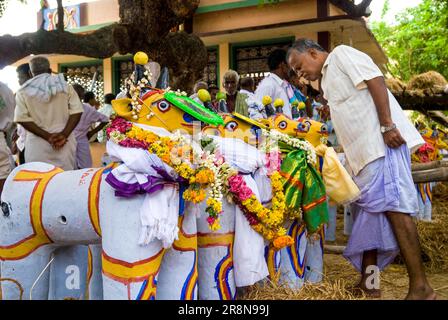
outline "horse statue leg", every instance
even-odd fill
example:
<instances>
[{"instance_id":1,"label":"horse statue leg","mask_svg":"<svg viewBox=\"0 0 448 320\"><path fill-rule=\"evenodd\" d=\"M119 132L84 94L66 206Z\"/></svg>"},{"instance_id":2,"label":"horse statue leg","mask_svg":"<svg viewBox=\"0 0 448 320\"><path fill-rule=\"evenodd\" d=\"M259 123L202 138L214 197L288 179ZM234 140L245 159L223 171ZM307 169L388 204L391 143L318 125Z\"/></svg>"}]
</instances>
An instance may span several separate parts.
<instances>
[{"instance_id":1,"label":"horse statue leg","mask_svg":"<svg viewBox=\"0 0 448 320\"><path fill-rule=\"evenodd\" d=\"M54 259L50 268L50 286L48 300L82 300L86 299L85 292L86 292L88 265L88 247L85 245L77 245L73 246L63 247L57 248L54 252Z\"/></svg>"},{"instance_id":2,"label":"horse statue leg","mask_svg":"<svg viewBox=\"0 0 448 320\"><path fill-rule=\"evenodd\" d=\"M49 283L49 267L53 258L52 254L55 248L49 236L48 231L43 221L43 206L45 190L56 175L63 171L50 165L40 163L32 166L28 165L19 167L13 170L6 181L2 196L3 207L0 219L0 278L4 280L0 282L1 294L1 299L48 299Z\"/></svg>"},{"instance_id":3,"label":"horse statue leg","mask_svg":"<svg viewBox=\"0 0 448 320\"><path fill-rule=\"evenodd\" d=\"M235 225L235 205L230 203L223 198L222 207L223 212L220 217L221 229L216 231L211 231L206 220L207 215L205 212L206 204L202 203L197 206L201 213L197 219L198 231L198 255L199 285L199 300L234 300L236 293L236 286L234 277L233 260L233 248Z\"/></svg>"},{"instance_id":4,"label":"horse statue leg","mask_svg":"<svg viewBox=\"0 0 448 320\"><path fill-rule=\"evenodd\" d=\"M6 260L0 261L0 298L4 300L47 300L49 292L49 263L51 262L54 246L50 245L42 245L41 247L26 253L27 256L18 260Z\"/></svg>"},{"instance_id":5,"label":"horse statue leg","mask_svg":"<svg viewBox=\"0 0 448 320\"><path fill-rule=\"evenodd\" d=\"M280 250L280 263L278 267L280 274L280 282L285 284L291 288L298 289L303 286L305 278L305 269L306 253L308 242L306 234L305 225L296 220L291 222L291 221L285 223L285 228L288 234L294 239L294 243L292 246L284 248ZM272 270L272 262L268 261L269 270Z\"/></svg>"},{"instance_id":6,"label":"horse statue leg","mask_svg":"<svg viewBox=\"0 0 448 320\"><path fill-rule=\"evenodd\" d=\"M155 210L166 210L178 197L178 190L166 184L162 190L156 191L150 195L136 195L130 198L122 198L114 196L114 190L105 182L101 188L99 207L99 213L102 238L102 256L103 292L105 300L154 300L158 294L158 278L163 258L166 252L160 240L154 240L146 245L138 245L141 230L140 209L146 196L147 205ZM177 287L177 282L173 281L172 286Z\"/></svg>"},{"instance_id":7,"label":"horse statue leg","mask_svg":"<svg viewBox=\"0 0 448 320\"><path fill-rule=\"evenodd\" d=\"M197 299L198 268L197 229L195 213L189 209L190 205L187 205L185 212L179 219L179 239L174 241L173 245L165 254L163 259L158 281L157 296L157 300L193 300Z\"/></svg>"},{"instance_id":8,"label":"horse statue leg","mask_svg":"<svg viewBox=\"0 0 448 320\"><path fill-rule=\"evenodd\" d=\"M99 244L93 244L88 246L88 266L86 292L86 299L93 300L103 300L103 290L102 267L101 261L102 253L102 246Z\"/></svg>"},{"instance_id":9,"label":"horse statue leg","mask_svg":"<svg viewBox=\"0 0 448 320\"><path fill-rule=\"evenodd\" d=\"M308 238L305 259L305 281L313 283L318 283L322 281L323 277L323 264L324 252L325 232L323 227L319 232L315 234Z\"/></svg>"}]
</instances>

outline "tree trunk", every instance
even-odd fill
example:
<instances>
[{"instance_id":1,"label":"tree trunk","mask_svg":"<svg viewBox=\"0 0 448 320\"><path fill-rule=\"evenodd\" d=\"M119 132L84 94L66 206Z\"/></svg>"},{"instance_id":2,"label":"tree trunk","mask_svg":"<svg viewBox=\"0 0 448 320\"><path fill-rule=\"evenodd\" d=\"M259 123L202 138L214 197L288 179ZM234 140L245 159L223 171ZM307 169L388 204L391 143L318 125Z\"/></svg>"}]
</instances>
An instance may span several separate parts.
<instances>
[{"instance_id":1,"label":"tree trunk","mask_svg":"<svg viewBox=\"0 0 448 320\"><path fill-rule=\"evenodd\" d=\"M57 15L58 17L57 30L60 32L64 31L64 10L62 2L62 0L57 0Z\"/></svg>"}]
</instances>

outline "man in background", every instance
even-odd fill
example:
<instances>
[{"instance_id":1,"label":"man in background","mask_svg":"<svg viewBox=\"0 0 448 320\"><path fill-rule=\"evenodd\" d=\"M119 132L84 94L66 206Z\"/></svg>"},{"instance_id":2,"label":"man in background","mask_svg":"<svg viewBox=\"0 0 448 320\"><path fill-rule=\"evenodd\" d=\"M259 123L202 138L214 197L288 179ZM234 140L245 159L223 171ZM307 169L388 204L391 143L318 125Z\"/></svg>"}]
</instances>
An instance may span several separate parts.
<instances>
[{"instance_id":1,"label":"man in background","mask_svg":"<svg viewBox=\"0 0 448 320\"><path fill-rule=\"evenodd\" d=\"M109 118L96 110L93 106L87 103L83 103L84 112L82 114L81 118L73 132L76 138L77 143L76 152L76 169L88 168L92 167L92 157L90 147L89 139L103 128L109 122ZM78 95L80 100L84 97L85 99L85 92L83 87L78 84L74 84L73 86ZM96 124L97 122L101 123L92 129L91 130L92 125Z\"/></svg>"},{"instance_id":2,"label":"man in background","mask_svg":"<svg viewBox=\"0 0 448 320\"><path fill-rule=\"evenodd\" d=\"M249 77L241 78L241 88L240 93L247 96L246 102L248 106L248 113L250 118L256 120L260 119L267 118L266 112L264 107L261 101L258 101L254 93L255 87L255 82L253 78Z\"/></svg>"},{"instance_id":3,"label":"man in background","mask_svg":"<svg viewBox=\"0 0 448 320\"><path fill-rule=\"evenodd\" d=\"M50 163L65 170L71 170L75 169L76 140L72 132L80 120L83 110L82 104L72 86L67 83L62 74L52 75L49 59L39 56L32 59L29 64L33 78L27 81L18 91L16 95L16 106L14 120L27 130L27 135L25 143L25 157L27 162L33 162L37 161Z\"/></svg>"},{"instance_id":4,"label":"man in background","mask_svg":"<svg viewBox=\"0 0 448 320\"><path fill-rule=\"evenodd\" d=\"M13 135L13 144L11 150L13 154L18 154L19 164L25 164L25 150L26 131L21 125L17 125L17 127ZM16 71L19 84L21 86L26 82L32 78L32 76L28 62L17 67Z\"/></svg>"},{"instance_id":5,"label":"man in background","mask_svg":"<svg viewBox=\"0 0 448 320\"><path fill-rule=\"evenodd\" d=\"M411 172L410 154L425 142L406 116L397 101L386 87L383 74L370 57L364 53L346 45L338 45L330 54L317 43L308 39L298 39L288 52L288 62L293 70L299 75L310 81L320 80L324 98L328 103L333 124L340 144L343 148L347 162L353 178L361 191L360 198L351 204L355 217L350 238L343 255L361 274L361 278L355 289L360 290L374 297L379 297L381 293L379 286L371 283L373 270L378 285L379 272L392 262L399 251L405 262L409 277L409 288L406 299L435 299L436 295L427 280L423 265L417 230L412 217L418 212L418 203Z\"/></svg>"},{"instance_id":6,"label":"man in background","mask_svg":"<svg viewBox=\"0 0 448 320\"><path fill-rule=\"evenodd\" d=\"M4 184L12 168L11 153L6 141L6 134L10 129L13 124L14 110L15 105L14 96L13 92L9 89L7 85L1 82L0 83L0 196L3 189Z\"/></svg>"},{"instance_id":7,"label":"man in background","mask_svg":"<svg viewBox=\"0 0 448 320\"><path fill-rule=\"evenodd\" d=\"M290 104L290 100L287 93L287 89L292 87L291 86L288 81L290 68L286 61L286 51L283 49L274 49L268 57L268 65L270 73L260 82L255 93L257 100L262 101L264 96L270 96L274 102L277 99L282 99L284 103L282 110L284 114L291 118L292 116Z\"/></svg>"},{"instance_id":8,"label":"man in background","mask_svg":"<svg viewBox=\"0 0 448 320\"><path fill-rule=\"evenodd\" d=\"M228 70L223 77L223 85L226 92L226 98L227 98L226 102L229 113L236 112L245 116L248 116L248 107L246 102L247 96L246 94L243 94L238 91L238 86L240 77L236 71L232 70Z\"/></svg>"},{"instance_id":9,"label":"man in background","mask_svg":"<svg viewBox=\"0 0 448 320\"><path fill-rule=\"evenodd\" d=\"M114 112L112 105L112 100L115 100L116 96L112 93L109 93L104 96L104 105L97 111L105 115L109 120ZM104 131L100 129L97 136L98 142L102 143L106 142L106 136ZM96 124L99 125L99 123Z\"/></svg>"}]
</instances>

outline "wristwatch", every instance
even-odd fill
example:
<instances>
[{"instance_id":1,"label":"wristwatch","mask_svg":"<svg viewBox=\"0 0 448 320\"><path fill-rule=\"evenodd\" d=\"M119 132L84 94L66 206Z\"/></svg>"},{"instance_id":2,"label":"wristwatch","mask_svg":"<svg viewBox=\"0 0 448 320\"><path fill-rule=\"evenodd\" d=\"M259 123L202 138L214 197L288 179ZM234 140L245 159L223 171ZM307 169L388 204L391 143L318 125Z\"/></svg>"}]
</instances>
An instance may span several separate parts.
<instances>
[{"instance_id":1,"label":"wristwatch","mask_svg":"<svg viewBox=\"0 0 448 320\"><path fill-rule=\"evenodd\" d=\"M396 128L396 124L394 123L393 122L392 126L380 126L380 130L382 134L383 134L392 130Z\"/></svg>"}]
</instances>

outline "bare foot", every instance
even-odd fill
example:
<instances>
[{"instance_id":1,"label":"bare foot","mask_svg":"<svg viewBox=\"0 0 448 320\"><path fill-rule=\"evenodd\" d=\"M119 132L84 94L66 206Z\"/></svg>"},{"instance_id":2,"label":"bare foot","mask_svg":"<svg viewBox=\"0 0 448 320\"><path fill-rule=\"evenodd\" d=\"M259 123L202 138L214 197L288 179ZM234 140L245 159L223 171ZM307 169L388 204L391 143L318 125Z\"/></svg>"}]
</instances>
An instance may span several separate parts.
<instances>
[{"instance_id":1,"label":"bare foot","mask_svg":"<svg viewBox=\"0 0 448 320\"><path fill-rule=\"evenodd\" d=\"M437 296L433 289L428 285L420 289L410 290L407 296L406 296L405 300L436 300Z\"/></svg>"}]
</instances>

